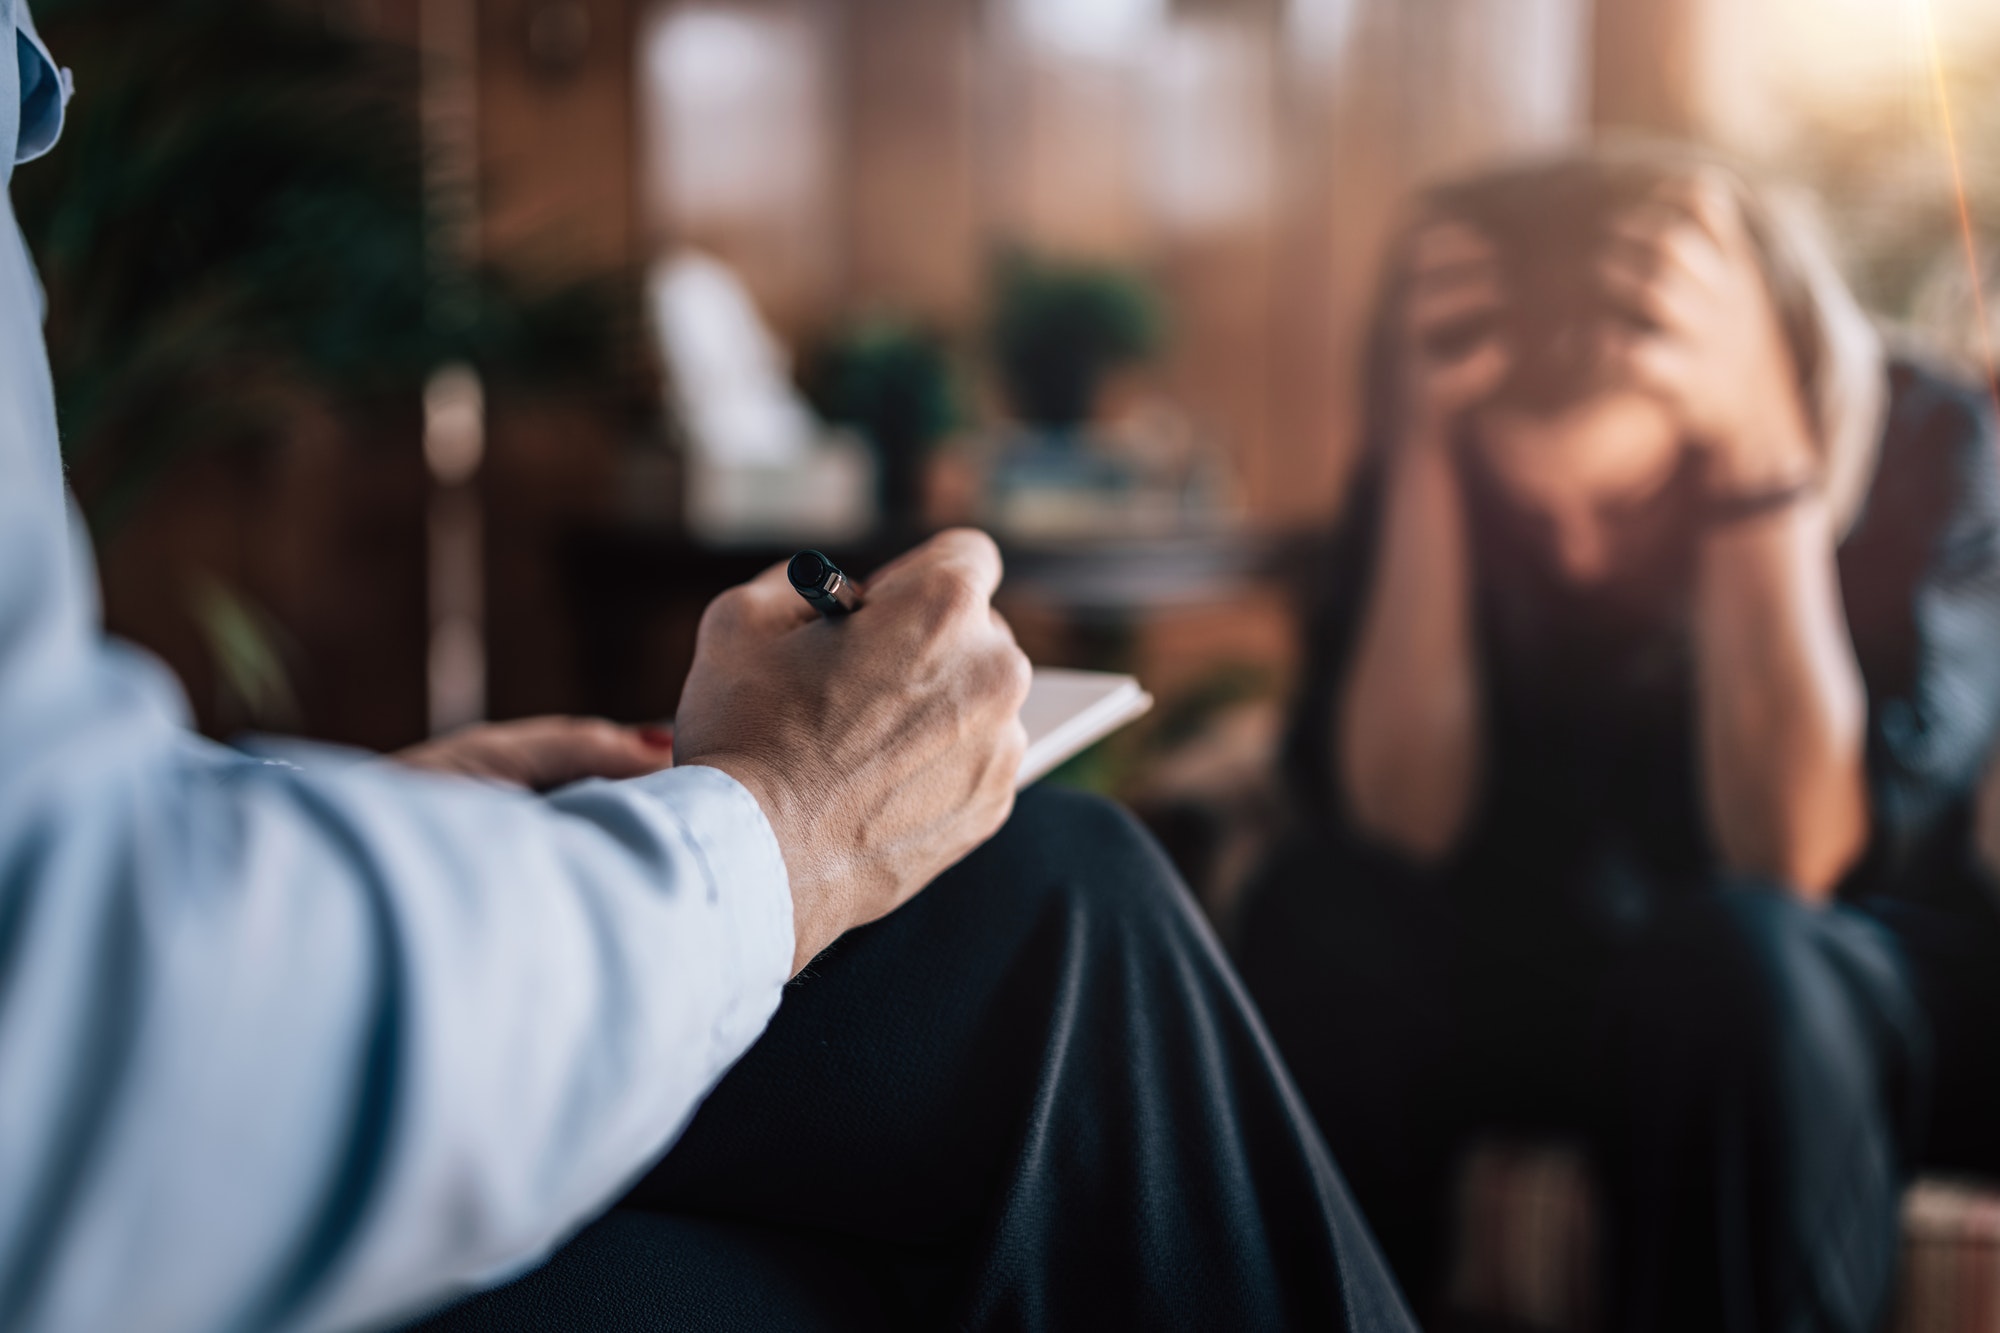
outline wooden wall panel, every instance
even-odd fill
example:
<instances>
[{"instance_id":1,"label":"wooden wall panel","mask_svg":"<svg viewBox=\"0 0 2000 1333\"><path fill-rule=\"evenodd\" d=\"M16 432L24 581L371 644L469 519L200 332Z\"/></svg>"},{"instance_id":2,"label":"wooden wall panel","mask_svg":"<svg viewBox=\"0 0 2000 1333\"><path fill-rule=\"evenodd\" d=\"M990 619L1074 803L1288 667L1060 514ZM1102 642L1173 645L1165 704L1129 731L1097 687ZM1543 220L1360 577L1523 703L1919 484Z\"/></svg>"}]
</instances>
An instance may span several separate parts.
<instances>
[{"instance_id":1,"label":"wooden wall panel","mask_svg":"<svg viewBox=\"0 0 2000 1333\"><path fill-rule=\"evenodd\" d=\"M841 34L842 178L844 241L842 300L850 308L886 307L952 326L976 319L983 286L988 231L981 214L978 58L981 8L976 0L851 0Z\"/></svg>"},{"instance_id":2,"label":"wooden wall panel","mask_svg":"<svg viewBox=\"0 0 2000 1333\"><path fill-rule=\"evenodd\" d=\"M688 246L709 253L735 269L775 330L796 338L820 326L840 304L850 191L843 165L846 115L840 99L849 5L825 0L633 0L633 45L625 60L639 80L627 110L639 128L632 171L641 218L640 237L648 257Z\"/></svg>"},{"instance_id":3,"label":"wooden wall panel","mask_svg":"<svg viewBox=\"0 0 2000 1333\"><path fill-rule=\"evenodd\" d=\"M1704 0L1596 0L1593 33L1592 119L1599 127L1676 134L1695 132L1701 123L1697 58L1702 48L1700 25Z\"/></svg>"},{"instance_id":4,"label":"wooden wall panel","mask_svg":"<svg viewBox=\"0 0 2000 1333\"><path fill-rule=\"evenodd\" d=\"M638 257L633 190L636 127L633 84L633 5L627 0L570 0L558 6L543 0L480 0L478 60L482 250L522 266L568 275L624 265ZM575 22L548 17L558 11L583 15L581 49L569 60L536 57L536 23Z\"/></svg>"}]
</instances>

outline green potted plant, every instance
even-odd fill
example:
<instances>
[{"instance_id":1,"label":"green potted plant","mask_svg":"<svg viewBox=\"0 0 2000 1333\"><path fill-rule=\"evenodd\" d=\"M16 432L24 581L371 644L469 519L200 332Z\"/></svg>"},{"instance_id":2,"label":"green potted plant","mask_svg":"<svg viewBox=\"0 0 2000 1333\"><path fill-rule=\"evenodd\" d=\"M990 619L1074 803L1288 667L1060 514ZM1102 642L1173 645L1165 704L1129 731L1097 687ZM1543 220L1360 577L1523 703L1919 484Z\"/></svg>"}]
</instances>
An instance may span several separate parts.
<instances>
[{"instance_id":1,"label":"green potted plant","mask_svg":"<svg viewBox=\"0 0 2000 1333\"><path fill-rule=\"evenodd\" d=\"M327 16L327 7L258 0L36 0L36 21L57 59L74 70L77 87L62 140L48 157L15 174L12 198L47 296L47 338L68 476L101 548L112 545L180 467L202 452L252 457L285 441L301 419L353 416L373 429L389 414L408 420L425 379L440 363L464 359L516 382L592 376L617 363L604 288L590 283L532 295L495 273L475 271L438 240L425 204L416 53L370 40ZM241 590L195 567L178 572L192 591L184 609L246 721L274 726L293 723L281 625Z\"/></svg>"},{"instance_id":2,"label":"green potted plant","mask_svg":"<svg viewBox=\"0 0 2000 1333\"><path fill-rule=\"evenodd\" d=\"M902 537L920 529L924 521L924 482L927 461L934 447L962 424L963 414L948 344L939 334L899 317L879 316L858 321L823 340L803 361L802 382L809 400L824 419L857 431L871 444L877 456L881 524L885 533Z\"/></svg>"},{"instance_id":3,"label":"green potted plant","mask_svg":"<svg viewBox=\"0 0 2000 1333\"><path fill-rule=\"evenodd\" d=\"M1146 467L1100 423L1104 387L1114 374L1147 362L1163 345L1165 320L1154 288L1138 273L1109 264L1045 259L1017 252L1004 255L996 265L987 341L999 387L1016 425L999 437L982 499L982 520L1016 540L1100 540L1132 528L1150 493Z\"/></svg>"},{"instance_id":4,"label":"green potted plant","mask_svg":"<svg viewBox=\"0 0 2000 1333\"><path fill-rule=\"evenodd\" d=\"M180 458L197 449L258 444L280 434L304 400L333 405L414 394L437 364L458 359L541 373L608 361L601 303L573 292L530 298L491 274L472 273L435 239L424 201L415 55L351 33L316 9L269 0L38 0L35 18L58 59L74 68L78 87L63 139L49 158L16 175L14 203L48 296L48 340L69 474L102 541Z\"/></svg>"},{"instance_id":5,"label":"green potted plant","mask_svg":"<svg viewBox=\"0 0 2000 1333\"><path fill-rule=\"evenodd\" d=\"M1004 394L1015 416L1031 429L1059 436L1071 435L1089 423L1103 382L1116 371L1148 360L1164 343L1164 317L1154 288L1136 272L1106 264L1049 260L1014 251L1002 257L995 268L989 343Z\"/></svg>"}]
</instances>

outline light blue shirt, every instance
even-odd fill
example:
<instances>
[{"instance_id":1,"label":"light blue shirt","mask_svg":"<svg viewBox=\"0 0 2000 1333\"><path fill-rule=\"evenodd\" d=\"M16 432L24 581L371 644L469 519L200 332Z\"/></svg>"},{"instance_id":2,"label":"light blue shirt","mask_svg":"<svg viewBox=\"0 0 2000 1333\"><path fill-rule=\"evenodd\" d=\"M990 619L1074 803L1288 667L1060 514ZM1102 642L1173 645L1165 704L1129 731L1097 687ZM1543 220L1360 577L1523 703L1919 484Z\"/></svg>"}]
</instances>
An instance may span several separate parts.
<instances>
[{"instance_id":1,"label":"light blue shirt","mask_svg":"<svg viewBox=\"0 0 2000 1333\"><path fill-rule=\"evenodd\" d=\"M88 551L63 492L39 287L10 207L0 238L0 1330L144 1331L345 1328L378 1324L518 1270L545 1254L667 1148L716 1079L755 1041L776 1008L794 948L787 875L770 827L750 794L720 771L690 766L632 782L579 784L547 799L326 753L293 768L215 746L190 733L177 683L155 662L102 636ZM15 33L18 60L0 66L0 172L52 145L68 90L19 0L0 0L0 33Z\"/></svg>"}]
</instances>

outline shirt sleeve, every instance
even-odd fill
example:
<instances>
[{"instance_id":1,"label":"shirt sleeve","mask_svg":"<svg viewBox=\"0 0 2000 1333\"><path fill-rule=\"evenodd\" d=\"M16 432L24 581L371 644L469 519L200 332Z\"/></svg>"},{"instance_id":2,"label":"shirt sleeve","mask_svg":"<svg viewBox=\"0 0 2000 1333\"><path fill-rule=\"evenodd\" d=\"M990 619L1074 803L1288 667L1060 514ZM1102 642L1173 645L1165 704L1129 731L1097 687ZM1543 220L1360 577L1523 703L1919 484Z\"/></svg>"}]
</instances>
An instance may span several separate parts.
<instances>
[{"instance_id":1,"label":"shirt sleeve","mask_svg":"<svg viewBox=\"0 0 2000 1333\"><path fill-rule=\"evenodd\" d=\"M377 1324L514 1272L544 1254L666 1149L720 1074L754 1041L776 1008L794 950L784 861L756 801L723 772L693 766L626 783L586 782L545 798L373 761L268 762L206 743L188 732L177 684L155 663L102 637L87 549L61 495L53 408L32 273L10 211L0 228L0 1328L19 1330L335 1329Z\"/></svg>"}]
</instances>

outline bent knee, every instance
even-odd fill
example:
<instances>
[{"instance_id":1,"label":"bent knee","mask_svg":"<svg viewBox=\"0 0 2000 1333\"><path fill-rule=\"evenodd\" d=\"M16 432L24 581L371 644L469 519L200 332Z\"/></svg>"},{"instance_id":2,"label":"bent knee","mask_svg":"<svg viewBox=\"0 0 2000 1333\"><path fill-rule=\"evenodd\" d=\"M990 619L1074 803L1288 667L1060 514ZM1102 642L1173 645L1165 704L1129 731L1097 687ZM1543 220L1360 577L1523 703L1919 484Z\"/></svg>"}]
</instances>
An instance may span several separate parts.
<instances>
[{"instance_id":1,"label":"bent knee","mask_svg":"<svg viewBox=\"0 0 2000 1333\"><path fill-rule=\"evenodd\" d=\"M1761 1065L1824 1053L1835 1058L1901 1024L1910 1003L1903 974L1888 940L1871 922L1845 910L1814 907L1774 888L1734 884L1667 908L1646 941L1631 973L1635 1016L1657 1036L1672 1036Z\"/></svg>"},{"instance_id":2,"label":"bent knee","mask_svg":"<svg viewBox=\"0 0 2000 1333\"><path fill-rule=\"evenodd\" d=\"M1094 914L1110 911L1154 912L1185 901L1185 891L1168 857L1150 833L1124 808L1101 796L1069 789L1036 786L1021 792L1012 815L990 846L1023 889L1085 907Z\"/></svg>"}]
</instances>

